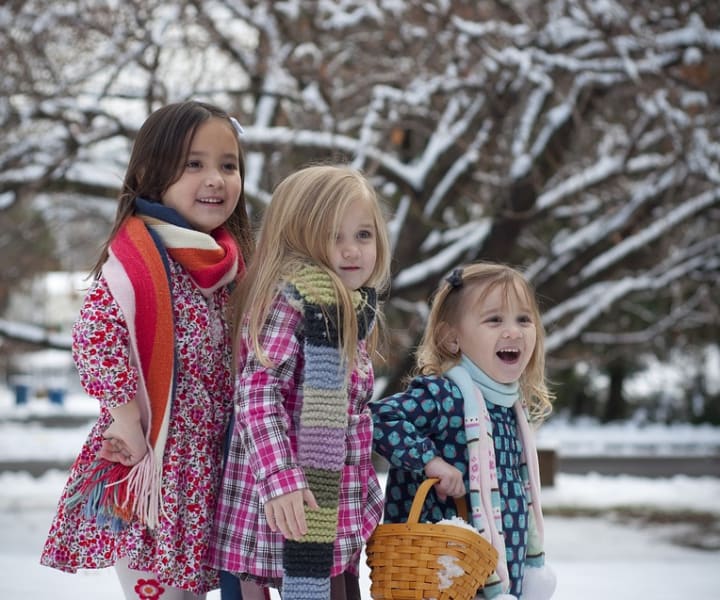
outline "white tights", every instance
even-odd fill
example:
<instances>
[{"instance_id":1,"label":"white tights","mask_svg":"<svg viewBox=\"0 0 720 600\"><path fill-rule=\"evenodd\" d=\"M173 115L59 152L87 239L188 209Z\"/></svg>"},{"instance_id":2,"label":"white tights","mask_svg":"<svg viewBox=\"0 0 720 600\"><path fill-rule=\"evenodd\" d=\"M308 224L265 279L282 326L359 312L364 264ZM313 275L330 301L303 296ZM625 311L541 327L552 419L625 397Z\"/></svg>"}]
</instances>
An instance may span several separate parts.
<instances>
[{"instance_id":1,"label":"white tights","mask_svg":"<svg viewBox=\"0 0 720 600\"><path fill-rule=\"evenodd\" d=\"M199 595L158 582L157 578L153 573L140 571L128 568L129 562L127 558L122 558L116 563L115 568L126 600L205 600L206 594Z\"/></svg>"}]
</instances>

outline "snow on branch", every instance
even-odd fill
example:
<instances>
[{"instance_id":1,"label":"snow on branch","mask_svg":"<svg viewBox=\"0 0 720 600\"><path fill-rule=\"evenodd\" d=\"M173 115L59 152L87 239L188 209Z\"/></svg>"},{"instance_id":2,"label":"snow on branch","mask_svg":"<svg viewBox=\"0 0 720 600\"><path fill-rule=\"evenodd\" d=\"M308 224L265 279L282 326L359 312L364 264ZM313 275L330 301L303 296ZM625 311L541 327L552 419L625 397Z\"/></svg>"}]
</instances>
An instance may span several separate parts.
<instances>
[{"instance_id":1,"label":"snow on branch","mask_svg":"<svg viewBox=\"0 0 720 600\"><path fill-rule=\"evenodd\" d=\"M663 265L645 274L629 276L615 281L602 282L589 287L579 294L547 311L543 317L543 324L551 332L551 325L558 322L567 315L574 312L578 313L569 323L554 330L547 338L545 346L547 351L551 352L580 337L590 323L610 310L617 301L636 292L661 290L665 288L673 282L686 276L694 270L705 268L707 261L706 255L699 255L668 269Z\"/></svg>"},{"instance_id":2,"label":"snow on branch","mask_svg":"<svg viewBox=\"0 0 720 600\"><path fill-rule=\"evenodd\" d=\"M608 238L627 225L633 215L650 201L674 186L686 174L686 169L678 166L665 172L658 178L657 173L653 173L648 177L635 185L635 190L628 201L623 203L617 211L611 213L599 201L594 207L594 212L603 212L608 214L593 219L587 224L569 233L565 232L558 234L551 244L549 256L542 256L526 269L525 275L537 284L548 279L557 273L573 260L580 252Z\"/></svg>"},{"instance_id":3,"label":"snow on branch","mask_svg":"<svg viewBox=\"0 0 720 600\"><path fill-rule=\"evenodd\" d=\"M700 16L696 14L691 14L685 27L675 30L658 33L655 37L655 42L658 47L663 48L673 48L689 46L696 46L705 47L711 50L716 50L720 49L720 30L714 29L709 31Z\"/></svg>"},{"instance_id":4,"label":"snow on branch","mask_svg":"<svg viewBox=\"0 0 720 600\"><path fill-rule=\"evenodd\" d=\"M700 288L689 300L672 309L670 314L664 316L645 329L640 331L611 333L599 332L586 332L582 334L581 341L585 343L607 345L649 345L661 338L667 332L677 325L681 325L683 328L696 327L703 324L711 325L717 321L718 316L711 314L695 314L695 308L707 299L708 293L705 288Z\"/></svg>"},{"instance_id":5,"label":"snow on branch","mask_svg":"<svg viewBox=\"0 0 720 600\"><path fill-rule=\"evenodd\" d=\"M457 116L461 109L459 100L454 96L449 102L421 157L410 166L410 178L409 183L417 190L421 189L429 172L438 162L440 156L449 148L456 144L457 139L463 135L469 128L474 118L479 112L484 102L481 97L472 102L463 115Z\"/></svg>"},{"instance_id":6,"label":"snow on branch","mask_svg":"<svg viewBox=\"0 0 720 600\"><path fill-rule=\"evenodd\" d=\"M621 260L634 251L645 246L664 235L681 222L694 215L702 212L720 201L720 189L706 191L698 196L687 201L635 234L627 238L606 252L598 256L582 269L578 276L579 280L586 280Z\"/></svg>"},{"instance_id":7,"label":"snow on branch","mask_svg":"<svg viewBox=\"0 0 720 600\"><path fill-rule=\"evenodd\" d=\"M519 121L511 147L512 155L516 159L526 154L526 150L532 131L545 103L553 88L552 80L547 77L543 77L539 86L531 91L527 100L524 111ZM519 177L525 173L518 173Z\"/></svg>"},{"instance_id":8,"label":"snow on branch","mask_svg":"<svg viewBox=\"0 0 720 600\"><path fill-rule=\"evenodd\" d=\"M489 233L492 221L484 218L483 220L470 222L462 227L466 235L460 236L458 240L426 260L415 264L397 274L392 283L393 292L427 280L428 276L441 274L448 271L460 261L462 256L470 249L478 247Z\"/></svg>"},{"instance_id":9,"label":"snow on branch","mask_svg":"<svg viewBox=\"0 0 720 600\"><path fill-rule=\"evenodd\" d=\"M353 155L358 149L358 140L352 137L330 132L321 132L313 130L295 129L284 127L260 127L250 126L245 128L243 139L247 145L259 147L265 146L274 147L288 147L321 149L330 153L338 151ZM374 146L365 149L367 156L376 161L386 170L397 177L401 181L411 184L414 182L414 171L410 166L403 163L391 154L380 150Z\"/></svg>"},{"instance_id":10,"label":"snow on branch","mask_svg":"<svg viewBox=\"0 0 720 600\"><path fill-rule=\"evenodd\" d=\"M484 146L488 139L489 133L493 125L490 120L486 120L468 148L461 156L457 158L453 164L440 181L433 191L424 208L423 213L424 217L429 217L433 214L440 203L449 196L450 191L461 175L465 173L474 166L478 159L480 150Z\"/></svg>"},{"instance_id":11,"label":"snow on branch","mask_svg":"<svg viewBox=\"0 0 720 600\"><path fill-rule=\"evenodd\" d=\"M614 156L602 156L592 165L572 175L549 190L545 191L538 196L536 204L538 210L545 210L555 205L567 197L578 193L621 172L625 161L625 155L618 155Z\"/></svg>"},{"instance_id":12,"label":"snow on branch","mask_svg":"<svg viewBox=\"0 0 720 600\"><path fill-rule=\"evenodd\" d=\"M494 35L501 35L520 44L523 39L529 37L533 32L528 26L521 24L512 24L495 20L489 20L481 22L470 21L457 16L451 16L451 23L460 31L474 38L479 38Z\"/></svg>"}]
</instances>

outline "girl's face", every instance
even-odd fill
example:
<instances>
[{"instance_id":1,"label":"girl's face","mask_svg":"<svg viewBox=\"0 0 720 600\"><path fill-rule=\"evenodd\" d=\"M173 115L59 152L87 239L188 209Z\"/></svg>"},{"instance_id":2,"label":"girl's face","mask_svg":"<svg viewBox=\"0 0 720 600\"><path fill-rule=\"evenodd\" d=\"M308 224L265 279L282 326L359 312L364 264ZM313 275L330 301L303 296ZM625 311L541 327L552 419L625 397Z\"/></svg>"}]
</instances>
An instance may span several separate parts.
<instances>
[{"instance_id":1,"label":"girl's face","mask_svg":"<svg viewBox=\"0 0 720 600\"><path fill-rule=\"evenodd\" d=\"M230 124L220 118L210 118L197 127L181 177L167 189L161 198L162 204L176 210L193 227L199 231L209 233L226 222L236 208L240 197L242 182L239 170L239 158L237 141Z\"/></svg>"},{"instance_id":2,"label":"girl's face","mask_svg":"<svg viewBox=\"0 0 720 600\"><path fill-rule=\"evenodd\" d=\"M482 293L486 290L480 285L476 285L465 291L466 296L462 299L456 325L449 328L448 344L450 351L454 353L459 349L490 377L497 382L506 384L518 381L532 357L536 342L537 330L532 318L533 314L524 294L518 288L511 289L507 295L503 286L497 286L482 299Z\"/></svg>"},{"instance_id":3,"label":"girl's face","mask_svg":"<svg viewBox=\"0 0 720 600\"><path fill-rule=\"evenodd\" d=\"M336 235L335 242L331 247L330 256L332 269L340 278L346 287L351 290L356 290L365 284L371 276L375 267L377 252L377 234L371 206L371 200L363 197L353 200L342 217L339 229Z\"/></svg>"}]
</instances>

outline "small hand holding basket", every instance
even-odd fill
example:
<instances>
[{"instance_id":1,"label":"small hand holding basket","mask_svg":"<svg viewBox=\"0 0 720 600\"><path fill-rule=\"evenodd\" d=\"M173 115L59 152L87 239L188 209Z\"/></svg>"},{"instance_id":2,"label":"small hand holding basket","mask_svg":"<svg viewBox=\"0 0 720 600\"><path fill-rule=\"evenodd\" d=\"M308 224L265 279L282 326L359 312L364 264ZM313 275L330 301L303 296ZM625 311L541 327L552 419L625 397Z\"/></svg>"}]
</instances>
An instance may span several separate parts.
<instances>
[{"instance_id":1,"label":"small hand holding basket","mask_svg":"<svg viewBox=\"0 0 720 600\"><path fill-rule=\"evenodd\" d=\"M419 516L428 491L439 479L431 478L424 481L418 488L406 523L380 524L367 543L366 553L371 582L371 597L375 600L472 600L497 565L497 551L477 532L467 527L445 524L419 523ZM458 515L468 522L467 506L464 498L455 498Z\"/></svg>"}]
</instances>

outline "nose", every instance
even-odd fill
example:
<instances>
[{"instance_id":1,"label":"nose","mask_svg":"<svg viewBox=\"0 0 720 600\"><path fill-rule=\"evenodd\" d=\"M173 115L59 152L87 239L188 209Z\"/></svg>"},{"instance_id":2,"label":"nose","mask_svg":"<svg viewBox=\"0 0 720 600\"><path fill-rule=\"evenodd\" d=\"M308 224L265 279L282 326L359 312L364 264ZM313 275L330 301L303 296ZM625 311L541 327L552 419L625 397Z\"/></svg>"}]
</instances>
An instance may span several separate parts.
<instances>
[{"instance_id":1,"label":"nose","mask_svg":"<svg viewBox=\"0 0 720 600\"><path fill-rule=\"evenodd\" d=\"M506 326L503 332L503 337L507 339L514 339L521 336L522 334L521 328L515 323L511 323Z\"/></svg>"},{"instance_id":2,"label":"nose","mask_svg":"<svg viewBox=\"0 0 720 600\"><path fill-rule=\"evenodd\" d=\"M342 246L341 252L342 256L347 259L356 257L359 253L359 249L357 244L353 243L347 243Z\"/></svg>"},{"instance_id":3,"label":"nose","mask_svg":"<svg viewBox=\"0 0 720 600\"><path fill-rule=\"evenodd\" d=\"M213 168L209 170L209 171L206 177L206 185L213 188L222 187L224 184L224 179L222 175L218 169Z\"/></svg>"}]
</instances>

